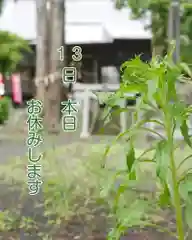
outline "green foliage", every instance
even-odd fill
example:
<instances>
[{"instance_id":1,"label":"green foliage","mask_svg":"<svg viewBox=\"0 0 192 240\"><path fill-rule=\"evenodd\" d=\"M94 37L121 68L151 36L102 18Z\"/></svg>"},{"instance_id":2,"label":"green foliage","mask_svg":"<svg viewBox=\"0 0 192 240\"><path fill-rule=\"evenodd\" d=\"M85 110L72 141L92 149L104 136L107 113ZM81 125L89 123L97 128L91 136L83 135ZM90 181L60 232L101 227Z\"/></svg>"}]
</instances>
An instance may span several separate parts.
<instances>
[{"instance_id":1,"label":"green foliage","mask_svg":"<svg viewBox=\"0 0 192 240\"><path fill-rule=\"evenodd\" d=\"M0 124L3 124L7 119L8 121L9 116L10 104L10 99L8 97L4 97L0 99Z\"/></svg>"},{"instance_id":2,"label":"green foliage","mask_svg":"<svg viewBox=\"0 0 192 240\"><path fill-rule=\"evenodd\" d=\"M182 101L177 93L177 80L182 76L183 66L179 65L174 65L171 59L172 55L170 54L161 59L154 57L150 63L143 63L138 56L122 65L121 70L123 70L122 83L119 90L111 98L110 102L119 100L119 96L126 98L126 93L134 92L138 92L142 93L135 110L135 121L131 128L117 137L115 142L123 138L127 138L130 145L129 151L126 156L127 172L127 178L119 185L118 197L114 197L115 212L117 219L117 228L110 233L109 239L119 239L120 235L129 227L138 226L149 226L149 219L140 223L144 216L144 212L149 213L153 210L149 208L144 208L138 216L138 207L135 208L135 218L129 220L129 210L134 214L134 210L129 209L123 209L123 205L118 203L126 192L124 186L129 186L137 183L138 175L137 167L141 159L135 156L134 141L135 143L135 136L144 131L150 134L151 130L147 127L146 123L154 122L162 128L165 134L161 135L155 130L152 132L161 138L151 148L144 150L142 156L144 157L146 153L152 150L154 151L153 156L144 163L147 165L153 163L156 170L155 176L158 188L155 194L155 198L144 200L146 205L151 200L151 205L156 207L156 209L167 206L171 206L175 210L175 214L177 229L177 240L184 240L184 231L182 211L182 200L184 204L186 215L186 222L189 228L191 228L192 217L191 212L192 207L191 194L191 176L191 168L184 169L186 171L181 170L185 162L191 158L191 154L183 160L177 168L176 159L176 151L178 144L174 138L175 132L179 130L183 137L186 144L192 149L192 144L187 121L192 113L192 106L188 106ZM154 111L159 117L159 121L152 116L148 118L138 117L139 116L144 116L148 110ZM118 215L122 209L128 215ZM105 153L105 157L107 155L111 146L110 144ZM134 169L134 178L129 176ZM167 229L172 236L174 233ZM184 189L181 192L181 184ZM183 198L183 192L185 197Z\"/></svg>"},{"instance_id":3,"label":"green foliage","mask_svg":"<svg viewBox=\"0 0 192 240\"><path fill-rule=\"evenodd\" d=\"M191 69L192 65L192 58L190 52L189 54L189 49L191 49L192 45L192 4L188 4L190 3L186 4L185 3L184 8L183 6L184 10L183 14L181 18L181 32L182 36L184 39L185 40L181 42L181 60L189 64Z\"/></svg>"},{"instance_id":4,"label":"green foliage","mask_svg":"<svg viewBox=\"0 0 192 240\"><path fill-rule=\"evenodd\" d=\"M30 49L28 43L23 39L14 34L10 33L6 31L0 31L0 43L1 41L0 48L0 71L3 73L9 72L15 70L17 65L21 60L23 55L23 51L30 51Z\"/></svg>"},{"instance_id":5,"label":"green foliage","mask_svg":"<svg viewBox=\"0 0 192 240\"><path fill-rule=\"evenodd\" d=\"M10 230L16 227L18 227L18 216L12 212L8 210L4 210L0 212L0 226L1 232L6 230Z\"/></svg>"},{"instance_id":6,"label":"green foliage","mask_svg":"<svg viewBox=\"0 0 192 240\"><path fill-rule=\"evenodd\" d=\"M168 31L168 14L170 7L170 0L150 0L144 1L140 0L134 1L136 0L117 0L116 2L117 8L128 7L131 9L133 17L137 19L142 18L145 14L150 12L152 17L152 21L151 25L145 27L152 29L153 39L153 47L156 48L160 47L160 51L158 51L158 54L163 55L167 51L168 43L167 35ZM181 3L181 13L182 11L181 18L181 60L191 65L192 63L192 58L190 52L192 45L192 5L189 1L183 0Z\"/></svg>"}]
</instances>

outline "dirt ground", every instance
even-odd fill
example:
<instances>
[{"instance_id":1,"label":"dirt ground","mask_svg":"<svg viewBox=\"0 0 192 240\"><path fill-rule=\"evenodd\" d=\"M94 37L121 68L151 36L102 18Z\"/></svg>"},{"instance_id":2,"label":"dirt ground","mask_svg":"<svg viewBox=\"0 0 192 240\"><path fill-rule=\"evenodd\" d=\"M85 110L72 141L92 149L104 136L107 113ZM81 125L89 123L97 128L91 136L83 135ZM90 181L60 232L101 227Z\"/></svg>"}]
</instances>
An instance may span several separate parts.
<instances>
[{"instance_id":1,"label":"dirt ground","mask_svg":"<svg viewBox=\"0 0 192 240\"><path fill-rule=\"evenodd\" d=\"M61 232L53 236L53 238L49 238L47 239L62 240L105 240L108 238L107 237L106 233L99 231L100 230L90 232L90 230L86 231L85 226L79 225L76 224L67 226L68 227L65 226ZM176 240L176 238L174 238L165 233L158 232L152 229L147 229L144 231L138 231L140 232L135 231L131 231L120 238L122 240ZM30 234L26 234L22 235L18 233L14 232L9 232L11 233L1 233L0 238L0 239L5 240L30 239L44 239L41 237L35 237ZM100 227L103 228L103 226Z\"/></svg>"},{"instance_id":2,"label":"dirt ground","mask_svg":"<svg viewBox=\"0 0 192 240\"><path fill-rule=\"evenodd\" d=\"M107 235L108 223L106 223L106 218L100 214L96 214L92 219L81 220L75 219L69 223L63 223L62 228L58 230L56 234L54 234L52 238L48 238L38 237L38 232L40 231L45 234L52 230L47 228L46 220L43 216L43 209L39 210L34 208L34 202L29 199L25 199L24 203L20 203L21 207L21 216L33 216L39 218L39 230L34 230L34 231L27 234L21 229L17 231L12 231L4 233L0 229L0 240L18 240L16 239L25 240L46 240L50 239L57 240L103 240L107 239ZM17 132L13 132L10 128L10 130L2 131L0 134L0 164L4 164L10 157L15 156L21 156L25 155L26 151L26 147L25 140L23 133L19 134ZM142 231L129 231L126 235L121 238L121 240L176 240L176 239L167 235L167 234L158 232L153 229L147 229ZM9 209L10 205L14 206L15 202L19 202L18 198L18 194L14 189L14 194L9 190L9 186L5 186L0 183L0 209ZM55 146L66 144L75 141L79 141L79 131L75 135L71 136L72 135L64 136L65 135L58 136L54 139L47 139L46 143L44 147L47 148L54 145ZM105 141L111 141L111 139L108 135L106 139L100 136L89 139L89 141L95 143L93 144L99 143L105 139ZM35 201L40 201L44 197L41 193L39 199L35 199ZM18 127L20 133L21 132L22 126Z\"/></svg>"}]
</instances>

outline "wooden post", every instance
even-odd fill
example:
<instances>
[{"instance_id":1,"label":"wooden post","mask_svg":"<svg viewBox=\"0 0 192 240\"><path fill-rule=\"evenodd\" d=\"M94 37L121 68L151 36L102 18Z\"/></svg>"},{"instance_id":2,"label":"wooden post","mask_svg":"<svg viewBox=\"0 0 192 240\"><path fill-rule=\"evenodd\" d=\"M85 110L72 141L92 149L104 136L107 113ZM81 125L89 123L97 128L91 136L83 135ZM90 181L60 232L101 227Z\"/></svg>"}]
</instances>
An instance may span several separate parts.
<instances>
[{"instance_id":1,"label":"wooden post","mask_svg":"<svg viewBox=\"0 0 192 240\"><path fill-rule=\"evenodd\" d=\"M47 42L46 41L47 30L46 25L46 0L36 0L36 8L37 18L36 27L37 31L36 54L36 79L43 79L46 74L46 56L45 54ZM44 105L44 93L45 91L44 86L44 82L42 81L37 81L36 84L36 98L42 101Z\"/></svg>"},{"instance_id":2,"label":"wooden post","mask_svg":"<svg viewBox=\"0 0 192 240\"><path fill-rule=\"evenodd\" d=\"M62 45L65 53L64 39L64 21L65 13L64 0L46 0L50 2L49 3L49 27L50 31L49 40L50 41L49 48L49 69L49 73L53 73L55 72L62 71L62 67L66 64L60 60L60 56L58 50ZM62 83L61 76L50 78L48 86L46 87L45 96L46 96L45 101L45 109L46 107L45 116L45 122L49 133L58 133L60 130L60 115L61 117L60 111L61 93Z\"/></svg>"}]
</instances>

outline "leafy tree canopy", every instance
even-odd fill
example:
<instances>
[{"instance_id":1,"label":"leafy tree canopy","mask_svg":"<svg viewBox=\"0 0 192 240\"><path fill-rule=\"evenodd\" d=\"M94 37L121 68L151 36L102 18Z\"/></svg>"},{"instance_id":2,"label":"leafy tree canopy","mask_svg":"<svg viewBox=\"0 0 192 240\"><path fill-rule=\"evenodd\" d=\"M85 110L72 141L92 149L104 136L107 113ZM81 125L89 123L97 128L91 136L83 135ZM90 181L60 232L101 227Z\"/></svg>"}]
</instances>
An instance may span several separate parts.
<instances>
[{"instance_id":1,"label":"leafy tree canopy","mask_svg":"<svg viewBox=\"0 0 192 240\"><path fill-rule=\"evenodd\" d=\"M29 51L30 49L28 43L23 39L14 34L12 34L6 31L0 31L0 72L4 73L7 72L14 71L18 63L21 61L22 57L22 52L25 51ZM5 0L0 0L0 14L2 13L3 7Z\"/></svg>"},{"instance_id":2,"label":"leafy tree canopy","mask_svg":"<svg viewBox=\"0 0 192 240\"><path fill-rule=\"evenodd\" d=\"M26 51L30 51L30 49L28 43L28 42L14 34L12 34L6 31L0 31L0 70L3 74L4 73L8 71L14 71L17 65L21 60L23 56L23 52Z\"/></svg>"},{"instance_id":3,"label":"leafy tree canopy","mask_svg":"<svg viewBox=\"0 0 192 240\"><path fill-rule=\"evenodd\" d=\"M128 7L131 9L133 17L138 19L144 16L146 12L150 12L152 17L152 22L150 26L146 26L146 28L151 28L153 35L153 48L161 47L161 54L167 51L167 37L168 29L167 31L168 23L168 14L170 6L170 0L116 0L116 8ZM181 56L182 60L190 64L192 63L192 58L189 49L192 49L192 3L190 3L190 0L180 0L181 12Z\"/></svg>"}]
</instances>

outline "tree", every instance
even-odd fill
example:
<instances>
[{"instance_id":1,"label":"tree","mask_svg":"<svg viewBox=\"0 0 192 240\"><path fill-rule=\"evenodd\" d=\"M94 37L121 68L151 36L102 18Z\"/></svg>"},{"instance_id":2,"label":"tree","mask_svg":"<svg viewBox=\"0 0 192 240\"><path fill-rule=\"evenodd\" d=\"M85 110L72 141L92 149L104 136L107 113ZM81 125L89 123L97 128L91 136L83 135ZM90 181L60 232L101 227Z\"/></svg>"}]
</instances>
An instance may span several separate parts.
<instances>
[{"instance_id":1,"label":"tree","mask_svg":"<svg viewBox=\"0 0 192 240\"><path fill-rule=\"evenodd\" d=\"M61 62L59 56L58 50L64 43L64 14L65 16L64 0L36 0L37 12L37 38L36 57L36 78L44 81L39 81L37 87L37 99L43 101L44 111L44 121L46 130L50 133L56 133L59 131L60 115L60 104L61 100L66 99L66 89L62 86L61 75L54 74L60 72L65 65L65 61Z\"/></svg>"},{"instance_id":2,"label":"tree","mask_svg":"<svg viewBox=\"0 0 192 240\"><path fill-rule=\"evenodd\" d=\"M46 75L46 65L47 57L46 59L47 37L46 17L46 10L47 12L46 5L47 0L36 0L36 13L37 17L36 24L37 34L36 53L36 80L37 78L36 85L36 98L40 100L44 105L45 89L44 82L43 80Z\"/></svg>"},{"instance_id":3,"label":"tree","mask_svg":"<svg viewBox=\"0 0 192 240\"><path fill-rule=\"evenodd\" d=\"M163 56L167 52L168 48L168 14L171 0L145 0L147 1L139 0L116 0L116 8L128 7L131 9L133 17L137 19L142 18L147 13L151 13L151 21L152 19L151 25L145 27L151 29L152 33L152 48L153 56L158 55ZM190 54L192 46L192 3L189 2L192 0L181 0L180 4L181 10L181 54L181 61L185 62L190 66L192 63L192 55ZM186 103L191 104L192 102L192 90L191 85L185 84L179 89L181 96L185 99ZM192 77L192 72L190 68L189 69L186 64L184 71L188 76Z\"/></svg>"},{"instance_id":4,"label":"tree","mask_svg":"<svg viewBox=\"0 0 192 240\"><path fill-rule=\"evenodd\" d=\"M167 52L168 42L167 38L168 28L168 13L170 5L170 0L149 0L145 1L141 0L117 0L116 4L117 8L128 7L131 9L134 18L138 19L143 17L147 13L151 12L152 21L150 26L146 26L146 28L150 28L152 31L152 45L153 55L164 55L165 52ZM186 50L184 54L183 49L188 50L192 47L192 38L190 38L192 31L192 4L185 0L181 0L182 17L181 18L181 31L182 39L181 54L182 60L192 63L192 57L186 56Z\"/></svg>"},{"instance_id":5,"label":"tree","mask_svg":"<svg viewBox=\"0 0 192 240\"><path fill-rule=\"evenodd\" d=\"M183 14L181 18L181 24L182 22L181 28L183 35L183 39L181 47L181 60L187 63L188 63L192 70L192 56L190 52L192 51L190 51L192 48L192 4L187 3L186 2L185 7Z\"/></svg>"},{"instance_id":6,"label":"tree","mask_svg":"<svg viewBox=\"0 0 192 240\"><path fill-rule=\"evenodd\" d=\"M22 60L24 50L25 51L30 51L29 43L27 41L20 37L15 34L10 33L7 31L0 31L0 72L3 73L10 72L15 70L19 62ZM0 0L0 15L2 12L3 8L4 0ZM18 0L14 0L16 1Z\"/></svg>"},{"instance_id":7,"label":"tree","mask_svg":"<svg viewBox=\"0 0 192 240\"><path fill-rule=\"evenodd\" d=\"M0 31L0 43L1 41L0 48L0 72L4 74L7 72L13 72L16 68L18 63L22 60L24 50L25 51L30 51L30 50L28 42L14 34L12 34L6 31Z\"/></svg>"},{"instance_id":8,"label":"tree","mask_svg":"<svg viewBox=\"0 0 192 240\"><path fill-rule=\"evenodd\" d=\"M30 51L29 45L28 42L23 39L15 34L10 33L7 31L0 31L0 72L3 73L10 72L15 70L18 63L22 60L23 52L24 51ZM2 13L3 7L5 1L4 0L0 0L0 14Z\"/></svg>"},{"instance_id":9,"label":"tree","mask_svg":"<svg viewBox=\"0 0 192 240\"><path fill-rule=\"evenodd\" d=\"M62 67L65 66L65 61L61 62L59 54L57 50L64 44L64 17L65 15L64 0L42 0L36 2L37 10L37 26L38 38L36 51L37 53L36 75L37 79L44 81L39 81L37 88L37 98L43 101L44 109L44 121L46 130L51 133L56 133L59 131L60 115L60 108L61 96L61 92L65 93L64 88L62 85L61 76ZM64 96L66 99L66 94ZM54 74L59 73L61 74Z\"/></svg>"},{"instance_id":10,"label":"tree","mask_svg":"<svg viewBox=\"0 0 192 240\"><path fill-rule=\"evenodd\" d=\"M10 33L6 31L0 31L0 72L3 73L9 72L15 70L17 65L22 59L22 55L23 51L30 51L30 50L28 42L21 38L15 34ZM0 15L2 12L3 8L4 0L0 0Z\"/></svg>"},{"instance_id":11,"label":"tree","mask_svg":"<svg viewBox=\"0 0 192 240\"><path fill-rule=\"evenodd\" d=\"M61 73L62 69L65 65L65 46L64 49L64 61L62 62L60 58L59 54L57 50L64 44L64 29L65 21L64 23L65 15L65 9L64 0L50 0L49 4L47 23L48 30L47 33L48 34L47 39L47 60L48 60L46 68L47 72L52 78L49 79L49 83L45 89L45 99L44 103L45 111L45 123L49 133L59 133L60 114L61 92L63 89L61 78L61 74L57 74L53 78L52 73L59 72Z\"/></svg>"}]
</instances>

